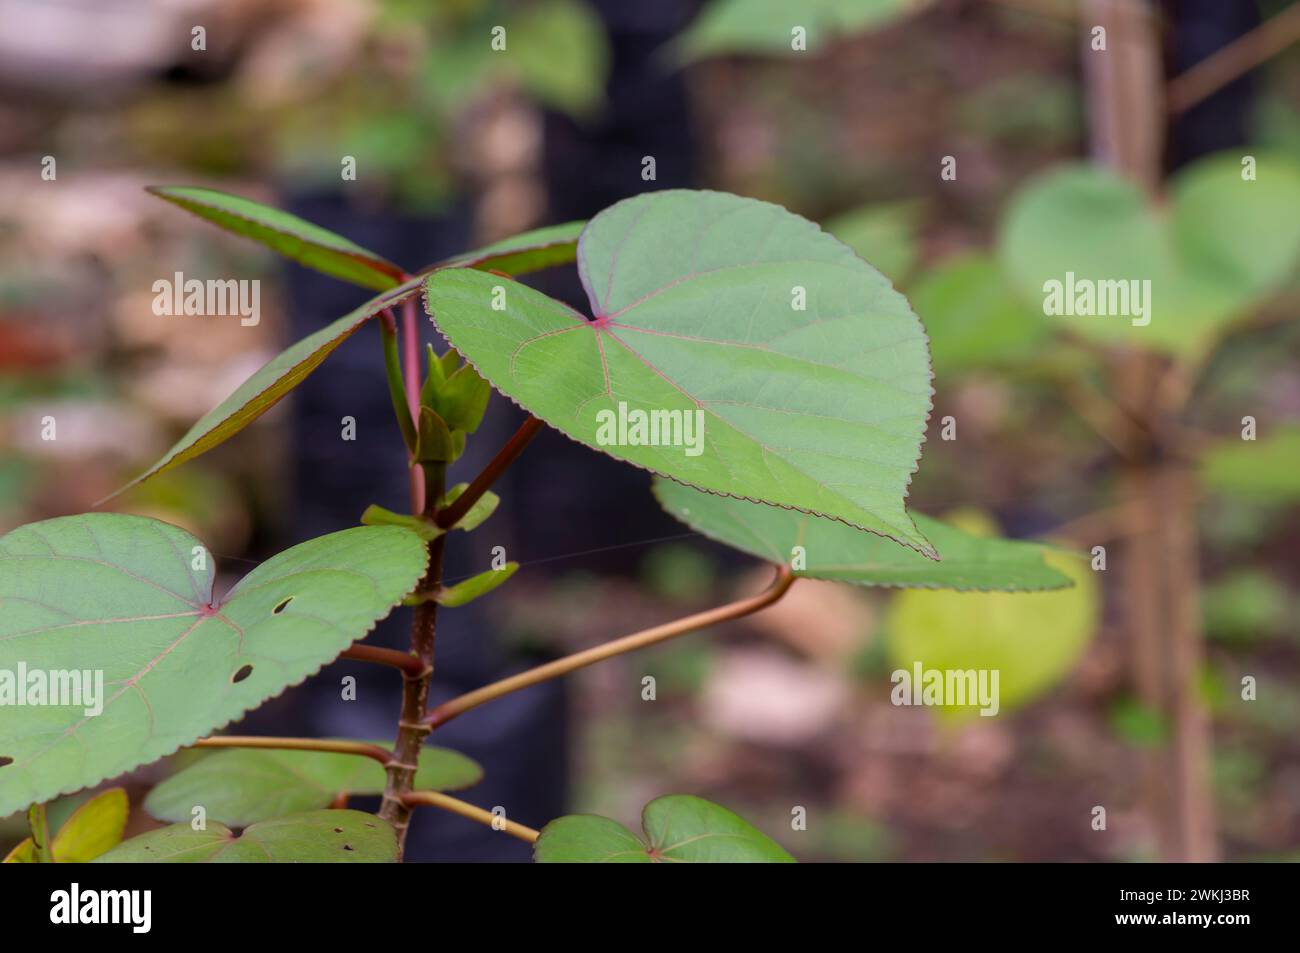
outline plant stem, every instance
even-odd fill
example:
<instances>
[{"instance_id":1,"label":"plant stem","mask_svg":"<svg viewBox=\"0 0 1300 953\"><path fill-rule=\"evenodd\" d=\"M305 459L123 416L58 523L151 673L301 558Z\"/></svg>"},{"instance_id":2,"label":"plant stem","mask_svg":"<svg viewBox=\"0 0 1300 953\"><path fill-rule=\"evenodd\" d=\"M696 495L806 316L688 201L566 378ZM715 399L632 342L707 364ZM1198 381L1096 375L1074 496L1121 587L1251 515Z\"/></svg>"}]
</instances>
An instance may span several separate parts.
<instances>
[{"instance_id":1,"label":"plant stem","mask_svg":"<svg viewBox=\"0 0 1300 953\"><path fill-rule=\"evenodd\" d=\"M52 846L50 841L48 824L45 803L38 803L30 806L28 810L28 820L35 858L37 863L55 863Z\"/></svg>"},{"instance_id":2,"label":"plant stem","mask_svg":"<svg viewBox=\"0 0 1300 953\"><path fill-rule=\"evenodd\" d=\"M392 759L392 754L382 747L364 742L341 740L259 736L214 736L195 741L190 747L215 748L249 748L314 751L357 755L371 758L386 766Z\"/></svg>"},{"instance_id":3,"label":"plant stem","mask_svg":"<svg viewBox=\"0 0 1300 953\"><path fill-rule=\"evenodd\" d=\"M405 794L402 799L408 807L422 805L437 807L502 831L527 842L534 843L540 837L540 832L524 825L500 817L486 810L442 793L433 791L413 791Z\"/></svg>"},{"instance_id":4,"label":"plant stem","mask_svg":"<svg viewBox=\"0 0 1300 953\"><path fill-rule=\"evenodd\" d=\"M1165 463L1157 475L1157 489L1161 503L1160 545L1164 556L1164 589L1170 657L1166 660L1169 683L1168 709L1173 730L1171 757L1176 779L1174 807L1182 862L1212 862L1219 859L1216 829L1216 815L1211 776L1212 738L1209 714L1201 697L1200 679L1204 658L1204 641L1199 600L1199 559L1195 501L1197 494L1195 471L1189 463L1180 459Z\"/></svg>"},{"instance_id":5,"label":"plant stem","mask_svg":"<svg viewBox=\"0 0 1300 953\"><path fill-rule=\"evenodd\" d=\"M423 722L432 676L438 603L428 600L416 606L412 625L411 654L420 664L419 674L403 674L403 697L392 761L388 765L388 778L379 816L393 825L397 833L400 859L410 818L410 807L402 798L411 791L421 747L431 728ZM428 464L413 470L420 476L425 504L422 514L430 518L436 515L436 504L443 494L445 478L445 464ZM415 591L416 595L431 593L441 585L446 537L441 535L429 544L430 561L425 576Z\"/></svg>"},{"instance_id":6,"label":"plant stem","mask_svg":"<svg viewBox=\"0 0 1300 953\"><path fill-rule=\"evenodd\" d=\"M497 480L500 476L519 456L527 445L542 428L542 422L535 417L530 416L496 455L475 478L462 494L449 506L435 517L435 524L444 529L454 526Z\"/></svg>"},{"instance_id":7,"label":"plant stem","mask_svg":"<svg viewBox=\"0 0 1300 953\"><path fill-rule=\"evenodd\" d=\"M1137 441L1123 467L1124 504L1137 529L1128 535L1124 552L1122 611L1133 657L1133 680L1144 705L1161 716L1172 730L1170 744L1147 752L1144 765L1146 810L1155 829L1161 858L1172 861L1210 861L1217 857L1212 791L1209 786L1210 731L1195 679L1203 641L1197 609L1198 573L1194 524L1196 488L1186 461L1181 420L1190 386L1183 377L1189 369L1177 363L1167 368L1156 355L1131 348L1110 361L1119 405L1138 412ZM1166 117L1159 42L1148 6L1131 0L1087 0L1085 22L1106 26L1111 50L1102 56L1087 52L1089 113L1094 156L1156 197L1161 189L1161 162Z\"/></svg>"},{"instance_id":8,"label":"plant stem","mask_svg":"<svg viewBox=\"0 0 1300 953\"><path fill-rule=\"evenodd\" d=\"M1181 114L1201 102L1226 85L1300 39L1300 6L1291 6L1220 49L1171 81L1167 89L1168 109L1171 115Z\"/></svg>"},{"instance_id":9,"label":"plant stem","mask_svg":"<svg viewBox=\"0 0 1300 953\"><path fill-rule=\"evenodd\" d=\"M402 341L404 376L407 409L412 421L417 422L420 418L420 392L421 386L419 340L415 311L416 295L404 300L402 307ZM418 514L424 510L430 489L425 479L412 466L411 479L411 500L412 512Z\"/></svg>"},{"instance_id":10,"label":"plant stem","mask_svg":"<svg viewBox=\"0 0 1300 953\"><path fill-rule=\"evenodd\" d=\"M394 411L406 446L409 453L414 453L416 444L416 432L412 416L407 401L398 349L396 325L390 310L386 310L380 322L387 383Z\"/></svg>"},{"instance_id":11,"label":"plant stem","mask_svg":"<svg viewBox=\"0 0 1300 953\"><path fill-rule=\"evenodd\" d=\"M1130 414L1094 389L1089 387L1067 373L1058 380L1061 394L1077 415L1112 447L1121 458L1128 458L1142 441L1145 436Z\"/></svg>"},{"instance_id":12,"label":"plant stem","mask_svg":"<svg viewBox=\"0 0 1300 953\"><path fill-rule=\"evenodd\" d=\"M386 665L398 669L411 676L419 676L424 670L426 666L412 653L357 643L345 650L338 658Z\"/></svg>"},{"instance_id":13,"label":"plant stem","mask_svg":"<svg viewBox=\"0 0 1300 953\"><path fill-rule=\"evenodd\" d=\"M600 661L668 640L705 627L751 614L774 603L784 596L796 578L787 567L781 566L773 583L758 595L676 620L670 623L644 630L543 665L496 682L438 705L424 719L431 729L442 725L461 714L499 697L569 673Z\"/></svg>"}]
</instances>

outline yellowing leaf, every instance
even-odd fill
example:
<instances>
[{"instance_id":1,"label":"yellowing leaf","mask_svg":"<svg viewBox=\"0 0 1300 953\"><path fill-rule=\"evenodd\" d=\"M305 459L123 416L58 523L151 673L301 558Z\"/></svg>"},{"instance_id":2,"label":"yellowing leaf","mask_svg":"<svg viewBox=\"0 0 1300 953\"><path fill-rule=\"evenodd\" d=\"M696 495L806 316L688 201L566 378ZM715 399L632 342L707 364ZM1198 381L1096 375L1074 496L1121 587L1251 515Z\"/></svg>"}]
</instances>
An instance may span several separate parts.
<instances>
[{"instance_id":1,"label":"yellowing leaf","mask_svg":"<svg viewBox=\"0 0 1300 953\"><path fill-rule=\"evenodd\" d=\"M1067 589L1022 593L907 590L895 596L884 624L889 663L911 676L918 662L923 670L997 672L997 710L1002 713L1031 702L1058 682L1076 663L1094 634L1099 610L1098 586L1086 561L1076 555L1046 549L1044 559L1051 566L1073 579L1075 585ZM953 717L975 717L980 707L969 703L962 707L947 704L939 710Z\"/></svg>"},{"instance_id":2,"label":"yellowing leaf","mask_svg":"<svg viewBox=\"0 0 1300 953\"><path fill-rule=\"evenodd\" d=\"M58 863L86 863L111 849L121 841L129 812L129 806L125 789L112 788L97 795L80 806L66 821L55 836L52 845L54 861ZM14 848L5 859L5 863L36 863L34 844L30 836Z\"/></svg>"}]
</instances>

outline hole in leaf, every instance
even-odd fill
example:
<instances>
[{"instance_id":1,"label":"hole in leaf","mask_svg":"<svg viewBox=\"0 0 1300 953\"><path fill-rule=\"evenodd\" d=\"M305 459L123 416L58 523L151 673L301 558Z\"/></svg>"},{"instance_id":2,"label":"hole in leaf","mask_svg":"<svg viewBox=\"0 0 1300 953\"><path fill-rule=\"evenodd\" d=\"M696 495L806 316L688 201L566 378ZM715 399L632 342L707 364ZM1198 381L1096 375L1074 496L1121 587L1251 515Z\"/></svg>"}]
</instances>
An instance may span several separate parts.
<instances>
[{"instance_id":1,"label":"hole in leaf","mask_svg":"<svg viewBox=\"0 0 1300 953\"><path fill-rule=\"evenodd\" d=\"M3 767L13 763L14 759L12 757L4 756L0 756L0 767Z\"/></svg>"},{"instance_id":2,"label":"hole in leaf","mask_svg":"<svg viewBox=\"0 0 1300 953\"><path fill-rule=\"evenodd\" d=\"M355 849L350 845L346 844L342 847L346 851L352 851Z\"/></svg>"},{"instance_id":3,"label":"hole in leaf","mask_svg":"<svg viewBox=\"0 0 1300 953\"><path fill-rule=\"evenodd\" d=\"M272 614L280 614L292 601L294 597L290 596L284 599L273 608Z\"/></svg>"},{"instance_id":4,"label":"hole in leaf","mask_svg":"<svg viewBox=\"0 0 1300 953\"><path fill-rule=\"evenodd\" d=\"M238 683L248 678L252 673L253 669L252 665L246 664L236 671L231 679L232 683Z\"/></svg>"}]
</instances>

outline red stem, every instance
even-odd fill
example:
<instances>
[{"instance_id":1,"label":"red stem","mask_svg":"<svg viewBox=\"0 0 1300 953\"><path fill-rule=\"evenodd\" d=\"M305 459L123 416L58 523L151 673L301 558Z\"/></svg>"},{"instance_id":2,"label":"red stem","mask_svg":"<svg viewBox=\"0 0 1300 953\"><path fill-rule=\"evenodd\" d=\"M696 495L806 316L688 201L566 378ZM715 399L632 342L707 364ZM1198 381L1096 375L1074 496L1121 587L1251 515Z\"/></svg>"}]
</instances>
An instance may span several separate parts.
<instances>
[{"instance_id":1,"label":"red stem","mask_svg":"<svg viewBox=\"0 0 1300 953\"><path fill-rule=\"evenodd\" d=\"M423 673L426 667L417 656L408 652L360 644L351 645L338 658L386 665L400 670L413 677L417 677Z\"/></svg>"},{"instance_id":2,"label":"red stem","mask_svg":"<svg viewBox=\"0 0 1300 953\"><path fill-rule=\"evenodd\" d=\"M379 746L364 742L344 740L258 736L213 736L194 741L190 747L215 748L252 748L282 750L297 750L349 754L368 757L387 767L392 759L392 753Z\"/></svg>"},{"instance_id":3,"label":"red stem","mask_svg":"<svg viewBox=\"0 0 1300 953\"><path fill-rule=\"evenodd\" d=\"M523 451L543 425L539 419L530 416L496 455L475 478L462 494L449 506L437 513L435 517L436 525L444 529L454 526L484 494Z\"/></svg>"},{"instance_id":4,"label":"red stem","mask_svg":"<svg viewBox=\"0 0 1300 953\"><path fill-rule=\"evenodd\" d=\"M404 376L408 405L412 418L418 428L420 416L420 397L421 381L419 357L419 336L416 321L415 305L417 300L414 295L404 301L402 307L402 341ZM412 466L410 475L411 512L418 514L425 509L425 482L419 468Z\"/></svg>"}]
</instances>

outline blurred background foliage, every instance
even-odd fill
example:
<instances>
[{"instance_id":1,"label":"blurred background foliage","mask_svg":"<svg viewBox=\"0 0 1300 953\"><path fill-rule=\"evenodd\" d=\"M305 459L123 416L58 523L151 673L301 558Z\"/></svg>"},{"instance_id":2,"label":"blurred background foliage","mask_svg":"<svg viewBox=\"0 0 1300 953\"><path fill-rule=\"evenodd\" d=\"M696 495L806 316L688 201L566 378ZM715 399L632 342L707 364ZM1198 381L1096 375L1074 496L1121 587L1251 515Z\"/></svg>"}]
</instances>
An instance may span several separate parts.
<instances>
[{"instance_id":1,"label":"blurred background foliage","mask_svg":"<svg viewBox=\"0 0 1300 953\"><path fill-rule=\"evenodd\" d=\"M1297 619L1300 398L1299 179L1268 183L1263 220L1282 223L1247 246L1213 247L1216 230L1240 205L1215 198L1214 159L1190 172L1188 211L1147 208L1097 173L1068 171L1087 149L1076 4L1063 0L818 0L807 4L808 52L796 55L765 26L787 5L779 0L679 0L642 16L611 0L123 0L0 0L0 528L88 508L149 460L277 350L288 332L283 273L269 257L144 195L143 184L196 182L280 204L298 195L337 195L359 217L468 215L474 240L491 240L553 219L572 204L549 169L548 143L638 123L611 22L654 48L636 69L681 77L690 114L674 135L690 149L693 185L770 199L820 222L896 282L924 320L933 346L936 394L930 434L910 498L932 514L972 504L979 526L1087 550L1113 497L1112 450L1085 421L1100 343L1059 333L1041 312L1039 255L1160 254L1169 227L1179 252L1239 263L1230 334L1205 362L1190 414L1203 434L1203 613L1209 648L1200 686L1214 719L1214 790L1227 858L1300 857L1300 635ZM1062 553L1078 589L1024 596L864 590L806 580L758 617L579 673L571 685L572 807L632 821L645 801L682 790L726 803L806 860L1127 860L1153 857L1151 821L1140 809L1135 767L1141 750L1166 743L1170 727L1132 695L1108 576ZM569 651L757 589L766 576L755 564L670 524L663 540L621 537L616 559L576 552L554 537L497 597L491 636L520 656ZM200 534L237 576L283 528L288 416L276 411L233 443L114 502L113 507L166 519ZM923 656L928 665L1002 668L1003 710L997 718L950 719L889 704L890 671ZM1252 150L1300 163L1300 51L1291 48L1259 71L1236 107ZM150 285L174 272L264 279L262 323L153 316ZM1069 224L1079 210L1112 209L1134 229L1121 247L1108 220L1095 240ZM1204 257L1188 266L1190 306L1206 304L1224 286ZM638 162L604 172L628 195L650 187ZM581 487L549 500L578 523L584 521ZM1109 831L1089 829L1092 805L1108 805ZM1253 703L1238 700L1244 674L1264 685ZM1239 439L1245 414L1260 421L1258 443ZM60 439L42 442L39 421L56 415ZM168 768L139 771L131 799ZM807 808L808 831L790 831L791 809ZM58 159L56 182L39 179L44 155ZM356 158L357 181L339 181L343 156ZM938 175L947 155L961 156L955 180ZM206 26L207 50L192 50L192 25ZM939 439L939 421L957 419L957 440ZM491 48L495 26L505 26L506 49Z\"/></svg>"}]
</instances>

